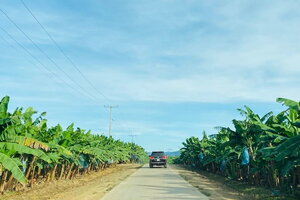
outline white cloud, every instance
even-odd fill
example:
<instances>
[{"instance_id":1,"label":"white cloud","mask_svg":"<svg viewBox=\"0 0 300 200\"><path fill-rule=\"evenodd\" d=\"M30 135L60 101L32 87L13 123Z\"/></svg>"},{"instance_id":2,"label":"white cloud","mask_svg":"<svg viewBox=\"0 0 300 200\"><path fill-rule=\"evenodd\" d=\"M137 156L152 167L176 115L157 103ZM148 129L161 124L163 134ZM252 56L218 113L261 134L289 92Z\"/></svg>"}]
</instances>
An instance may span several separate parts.
<instances>
[{"instance_id":1,"label":"white cloud","mask_svg":"<svg viewBox=\"0 0 300 200\"><path fill-rule=\"evenodd\" d=\"M300 30L299 4L295 1L274 1L270 2L254 1L184 1L164 0L166 1L137 1L127 2L121 5L112 1L87 1L81 7L77 7L80 3L74 3L72 9L67 3L59 1L28 3L38 18L65 51L98 89L116 104L120 103L121 113L114 112L113 135L127 137L132 126L134 131L150 150L147 137L159 135L165 136L160 146L177 145L191 135L201 135L202 128L212 133L214 125L228 125L232 116L226 112L222 113L214 108L206 114L206 119L189 119L189 123L174 115L174 111L169 115L164 105L179 105L184 106L197 101L196 108L203 106L202 102L209 102L224 106L231 102L274 102L276 97L284 97L299 100L300 50L299 40ZM61 121L64 126L73 121L81 127L107 133L108 125L108 115L103 109L104 100L99 94L97 102L90 100L85 96L73 91L61 82L52 80L49 73L37 70L26 60L32 60L25 52L16 52L3 43L0 37L0 95L11 94L13 105L31 105L41 111L45 110L49 111L49 124L55 124ZM82 78L57 50L41 29L20 4L12 1L7 2L2 7L32 38L45 51L78 83L90 93L97 94ZM1 25L43 62L48 67L61 74L63 79L69 82L67 78L36 50L23 35L1 15ZM192 115L196 117L199 111L192 111ZM188 115L183 110L177 115ZM156 145L155 136L153 139L151 146ZM147 107L152 103L159 107ZM7 36L6 39L18 48ZM134 109L136 103L141 106Z\"/></svg>"},{"instance_id":2,"label":"white cloud","mask_svg":"<svg viewBox=\"0 0 300 200\"><path fill-rule=\"evenodd\" d=\"M264 70L256 69L252 71L244 73L242 69L240 70L216 71L213 73L206 73L202 74L200 70L193 75L182 75L181 77L172 79L165 79L161 77L155 77L156 73L142 76L134 73L129 73L124 70L117 72L108 70L100 72L94 72L88 76L99 86L108 84L109 88L103 92L117 101L119 100L151 101L176 102L180 101L203 102L218 102L244 100L263 101L274 101L276 97L283 96L294 98L298 97L296 93L297 85L290 85L289 81L294 78L294 75L275 76L269 75ZM274 69L276 73L282 73L278 71ZM268 70L274 70L271 68Z\"/></svg>"},{"instance_id":3,"label":"white cloud","mask_svg":"<svg viewBox=\"0 0 300 200\"><path fill-rule=\"evenodd\" d=\"M166 1L158 3L153 2L130 4L122 10L129 21L118 18L111 20L115 23L105 23L105 19L98 19L94 16L77 15L73 13L49 10L45 14L34 7L36 14L59 42L65 45L76 43L77 47L88 50L82 54L110 52L112 60L119 60L119 62L110 64L103 64L101 59L94 58L91 68L89 60L80 61L85 57L75 58L88 67L79 66L103 93L115 100L157 101L170 102L186 101L207 102L217 102L246 100L259 101L272 101L279 96L299 99L296 86L300 82L296 79L300 72L300 46L295 42L300 34L299 21L296 10L297 4L290 2L283 5L277 1L272 4L260 2L243 2L235 1L228 3L224 2L210 3L203 1L189 1L183 5L180 1ZM33 20L23 12L14 10L9 6L4 7L15 19L22 18L18 23L27 28L34 39L37 43L50 45L52 56L60 54L52 52L51 43ZM68 73L75 77L85 88L89 87L70 66L59 55L58 60ZM123 63L123 57L133 60L132 63ZM72 20L83 19L73 24ZM73 50L74 56L81 54ZM121 27L117 22L124 22ZM91 2L96 6L99 2ZM162 9L155 9L159 5ZM54 89L61 90L60 86Z\"/></svg>"}]
</instances>

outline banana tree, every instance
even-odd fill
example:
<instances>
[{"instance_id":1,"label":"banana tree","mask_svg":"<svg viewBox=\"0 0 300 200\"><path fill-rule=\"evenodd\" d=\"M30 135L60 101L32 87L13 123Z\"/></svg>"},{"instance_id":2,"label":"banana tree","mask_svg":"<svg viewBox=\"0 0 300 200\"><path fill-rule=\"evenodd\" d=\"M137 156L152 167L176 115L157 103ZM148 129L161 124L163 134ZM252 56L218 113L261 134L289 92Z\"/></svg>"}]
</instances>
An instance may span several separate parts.
<instances>
[{"instance_id":1,"label":"banana tree","mask_svg":"<svg viewBox=\"0 0 300 200\"><path fill-rule=\"evenodd\" d=\"M89 132L79 128L75 129L73 123L64 130L60 125L52 127L48 127L45 117L46 113L42 113L35 118L32 117L37 113L34 109L30 107L25 110L18 108L11 113L8 112L9 97L5 96L0 103L0 194L7 190L17 190L20 185L33 186L35 182L42 181L48 181L73 178L78 174L83 174L92 170L96 171L109 166L108 161L113 159L115 163L124 162L128 162L133 154L142 157L146 155L144 149L135 144L130 144L101 135L93 135ZM84 160L85 166L81 165Z\"/></svg>"}]
</instances>

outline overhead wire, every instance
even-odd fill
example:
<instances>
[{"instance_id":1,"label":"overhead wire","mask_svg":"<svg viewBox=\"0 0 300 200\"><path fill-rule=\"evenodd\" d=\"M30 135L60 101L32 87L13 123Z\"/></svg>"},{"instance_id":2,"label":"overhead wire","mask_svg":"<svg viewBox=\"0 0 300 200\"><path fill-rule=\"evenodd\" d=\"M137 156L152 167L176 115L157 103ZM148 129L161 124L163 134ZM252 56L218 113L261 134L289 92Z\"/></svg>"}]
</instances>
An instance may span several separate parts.
<instances>
[{"instance_id":1,"label":"overhead wire","mask_svg":"<svg viewBox=\"0 0 300 200\"><path fill-rule=\"evenodd\" d=\"M96 91L98 95L102 96L107 102L111 102L111 100L100 91L94 85L84 74L75 63L65 52L51 35L49 32L42 24L33 13L23 0L20 0L23 5L25 8L35 20L44 31L49 38L55 46L61 53L70 63L87 83ZM84 91L85 91L83 87L73 80L72 77L63 70L52 58L33 41L15 22L10 18L6 12L4 12L0 7L0 10L13 25L32 43L44 56L61 71L74 83ZM65 83L68 87L72 88L75 92L79 91L82 95L83 93L79 90L78 90L63 79L58 76L53 72L47 68L44 64L29 51L20 43L16 40L7 31L0 27L5 33L9 35L9 37L13 40L25 51L45 69L49 72L55 77L53 78L57 78ZM126 129L130 130L128 126L126 125L127 128L125 128L125 125L119 120L116 122L122 126L122 127ZM87 93L88 96L91 97L95 98L94 96Z\"/></svg>"},{"instance_id":2,"label":"overhead wire","mask_svg":"<svg viewBox=\"0 0 300 200\"><path fill-rule=\"evenodd\" d=\"M22 4L24 7L35 20L43 30L52 42L61 53L70 63L76 70L87 83L101 96L109 103L111 102L111 100L94 86L94 85L84 74L75 63L65 52L52 36L46 28L38 19L26 3L22 0L20 0ZM110 112L106 109L105 110L106 112ZM119 123L121 123L120 121Z\"/></svg>"},{"instance_id":3,"label":"overhead wire","mask_svg":"<svg viewBox=\"0 0 300 200\"><path fill-rule=\"evenodd\" d=\"M0 33L0 38L10 47L16 51L14 52L18 52L19 54L20 50L13 45L1 34ZM27 59L27 61L31 64L35 66L40 70L44 72L46 71L47 73L49 72L45 70L45 69L38 65L34 62L30 61L32 60ZM1 30L4 32L2 28Z\"/></svg>"},{"instance_id":4,"label":"overhead wire","mask_svg":"<svg viewBox=\"0 0 300 200\"><path fill-rule=\"evenodd\" d=\"M26 4L23 0L20 0L23 5L25 8L35 20L40 26L41 27L52 42L61 53L70 63L76 70L87 83L101 96L108 102L112 101L107 97L100 91L94 85L84 74L75 63L65 52L51 35L48 30L47 30L33 13L29 7Z\"/></svg>"},{"instance_id":5,"label":"overhead wire","mask_svg":"<svg viewBox=\"0 0 300 200\"><path fill-rule=\"evenodd\" d=\"M29 59L26 59L28 63L37 67L42 73L46 72L51 74L51 76L47 76L47 78L54 80L54 84L55 83L58 85L60 85L62 80L57 77L56 77L54 73L50 73L52 72L46 68L44 67L46 66L39 66L44 64L39 63L40 65L37 64ZM20 44L19 43L19 42L14 39L10 34L1 27L0 28L11 40L12 40L20 47L21 47L23 51L24 51L28 54L37 62L39 62L38 59L35 58L35 56L31 55L32 54L28 51L27 51L25 47ZM16 51L14 52L20 52L20 50L13 45L7 40L6 39L2 34L0 34L0 38L10 47ZM76 92L75 88L70 88ZM70 86L68 87L73 87L71 86Z\"/></svg>"},{"instance_id":6,"label":"overhead wire","mask_svg":"<svg viewBox=\"0 0 300 200\"><path fill-rule=\"evenodd\" d=\"M86 96L94 100L95 100L95 97L87 92L82 86L72 79L72 77L61 68L50 56L35 43L20 27L11 19L5 11L0 8L0 12L2 12L11 23L27 38L42 54L60 71L66 76L67 76L69 80L79 87L82 91L83 92L80 92L86 94L83 96ZM75 90L79 91L81 91L76 89L72 86ZM66 81L63 82L66 83ZM70 85L69 83L68 85Z\"/></svg>"},{"instance_id":7,"label":"overhead wire","mask_svg":"<svg viewBox=\"0 0 300 200\"><path fill-rule=\"evenodd\" d=\"M45 65L35 56L25 47L19 42L9 33L3 28L0 25L0 29L10 37L8 38L10 38L20 47L30 56L37 62L48 72L53 76L53 78L57 79L61 81L69 87L76 92L78 92L78 90L63 79L55 73L47 68L46 65ZM81 92L80 90L79 92Z\"/></svg>"}]
</instances>

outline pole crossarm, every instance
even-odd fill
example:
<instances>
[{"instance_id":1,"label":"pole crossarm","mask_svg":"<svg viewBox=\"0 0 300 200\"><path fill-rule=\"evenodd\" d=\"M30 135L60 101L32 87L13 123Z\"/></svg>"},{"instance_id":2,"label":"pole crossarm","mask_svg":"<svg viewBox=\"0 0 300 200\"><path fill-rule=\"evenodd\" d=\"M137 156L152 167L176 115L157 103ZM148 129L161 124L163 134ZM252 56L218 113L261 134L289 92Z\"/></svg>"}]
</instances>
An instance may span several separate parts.
<instances>
[{"instance_id":1,"label":"pole crossarm","mask_svg":"<svg viewBox=\"0 0 300 200\"><path fill-rule=\"evenodd\" d=\"M111 136L112 126L112 109L114 108L118 108L118 105L113 105L115 106L109 105L105 105L104 107L109 109L109 136Z\"/></svg>"}]
</instances>

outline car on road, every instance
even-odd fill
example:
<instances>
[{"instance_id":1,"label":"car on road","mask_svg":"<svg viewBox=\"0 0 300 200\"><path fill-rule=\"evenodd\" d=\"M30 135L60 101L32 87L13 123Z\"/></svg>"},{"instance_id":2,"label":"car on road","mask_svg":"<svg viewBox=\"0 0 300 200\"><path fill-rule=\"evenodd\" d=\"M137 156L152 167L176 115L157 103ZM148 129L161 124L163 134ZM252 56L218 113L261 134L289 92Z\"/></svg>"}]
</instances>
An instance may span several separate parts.
<instances>
[{"instance_id":1,"label":"car on road","mask_svg":"<svg viewBox=\"0 0 300 200\"><path fill-rule=\"evenodd\" d=\"M167 167L167 155L163 152L165 151L153 151L149 157L149 167L152 168L153 168L154 165L159 166L163 165L166 169Z\"/></svg>"}]
</instances>

